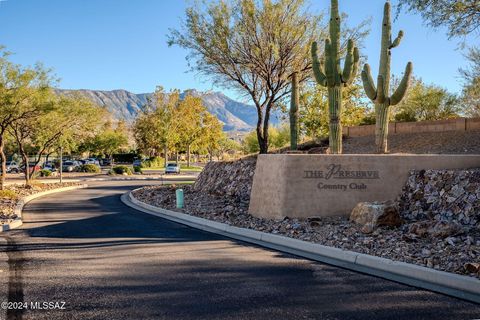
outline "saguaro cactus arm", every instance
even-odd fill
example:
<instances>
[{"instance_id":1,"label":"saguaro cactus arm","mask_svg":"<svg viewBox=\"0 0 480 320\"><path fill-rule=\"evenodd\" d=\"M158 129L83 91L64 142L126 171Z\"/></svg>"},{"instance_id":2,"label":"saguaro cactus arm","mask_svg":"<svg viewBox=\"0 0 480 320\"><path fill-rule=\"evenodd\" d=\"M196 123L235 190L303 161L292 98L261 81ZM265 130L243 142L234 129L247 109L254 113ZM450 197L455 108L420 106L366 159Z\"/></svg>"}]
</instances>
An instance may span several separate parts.
<instances>
[{"instance_id":1,"label":"saguaro cactus arm","mask_svg":"<svg viewBox=\"0 0 480 320\"><path fill-rule=\"evenodd\" d=\"M311 47L312 65L313 72L316 80L319 85L326 86L327 84L327 78L323 70L323 58L320 62L318 55L318 47L317 42L313 42Z\"/></svg>"},{"instance_id":2,"label":"saguaro cactus arm","mask_svg":"<svg viewBox=\"0 0 480 320\"><path fill-rule=\"evenodd\" d=\"M330 39L326 39L325 42L325 72L327 80L327 85L333 87L331 86L335 86L336 82L335 80L336 76L335 59L336 61L335 54L331 53L336 49L332 46Z\"/></svg>"},{"instance_id":3,"label":"saguaro cactus arm","mask_svg":"<svg viewBox=\"0 0 480 320\"><path fill-rule=\"evenodd\" d=\"M395 40L391 43L390 48L391 49L396 47L400 44L404 34L402 30L400 31L399 31L398 35Z\"/></svg>"},{"instance_id":4,"label":"saguaro cactus arm","mask_svg":"<svg viewBox=\"0 0 480 320\"><path fill-rule=\"evenodd\" d=\"M395 105L399 103L404 97L408 88L413 68L413 66L412 62L409 62L406 67L406 69L403 77L398 87L390 99L390 105Z\"/></svg>"},{"instance_id":5,"label":"saguaro cactus arm","mask_svg":"<svg viewBox=\"0 0 480 320\"><path fill-rule=\"evenodd\" d=\"M365 92L369 99L373 101L375 101L377 97L377 91L371 72L370 66L367 64L365 64L361 75Z\"/></svg>"},{"instance_id":6,"label":"saguaro cactus arm","mask_svg":"<svg viewBox=\"0 0 480 320\"><path fill-rule=\"evenodd\" d=\"M351 39L349 39L348 42L346 60L345 58L345 63L342 76L342 82L346 84L350 84L353 80L355 78L358 67L359 59L359 55L358 48L354 46L354 41Z\"/></svg>"}]
</instances>

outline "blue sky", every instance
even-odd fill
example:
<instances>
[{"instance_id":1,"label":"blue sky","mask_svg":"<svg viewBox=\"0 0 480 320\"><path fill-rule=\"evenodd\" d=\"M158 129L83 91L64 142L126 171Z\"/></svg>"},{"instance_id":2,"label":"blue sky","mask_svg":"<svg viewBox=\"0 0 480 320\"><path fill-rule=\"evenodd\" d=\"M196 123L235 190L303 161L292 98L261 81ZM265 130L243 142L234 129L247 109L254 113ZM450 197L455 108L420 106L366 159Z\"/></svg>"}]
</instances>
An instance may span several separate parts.
<instances>
[{"instance_id":1,"label":"blue sky","mask_svg":"<svg viewBox=\"0 0 480 320\"><path fill-rule=\"evenodd\" d=\"M185 58L187 52L177 47L167 47L166 40L169 28L177 28L189 2L177 0L3 0L0 4L0 43L16 54L11 58L14 62L29 65L39 61L52 68L61 80L60 87L72 89L97 89L101 90L124 89L137 93L152 92L157 84L169 88L210 90L214 88L209 80L187 72L188 68ZM408 60L413 60L415 75L423 78L427 82L437 84L459 93L461 85L457 70L466 63L458 46L458 40L447 40L445 29L433 30L424 26L420 16L402 14L394 24L394 33L402 28L406 34L400 47L393 51L392 72L398 75L402 73ZM371 32L361 53L367 56L374 70L376 70L379 53L382 12L384 0L341 0L341 10L349 13L349 24L353 25L372 16ZM329 0L312 0L311 9L317 11L328 10ZM234 92L226 91L229 96L235 97Z\"/></svg>"}]
</instances>

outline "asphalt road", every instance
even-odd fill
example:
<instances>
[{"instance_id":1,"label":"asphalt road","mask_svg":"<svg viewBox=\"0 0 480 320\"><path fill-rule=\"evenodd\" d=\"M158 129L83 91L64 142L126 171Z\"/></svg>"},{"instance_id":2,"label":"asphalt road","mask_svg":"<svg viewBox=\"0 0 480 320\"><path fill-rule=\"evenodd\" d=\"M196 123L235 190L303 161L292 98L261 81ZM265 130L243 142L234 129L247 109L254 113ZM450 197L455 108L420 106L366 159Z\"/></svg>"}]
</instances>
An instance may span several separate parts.
<instances>
[{"instance_id":1,"label":"asphalt road","mask_svg":"<svg viewBox=\"0 0 480 320\"><path fill-rule=\"evenodd\" d=\"M358 273L269 250L196 230L136 211L119 202L119 195L148 181L92 182L90 188L58 194L38 199L27 205L24 215L25 221L23 228L0 235L0 301L18 301L27 304L27 310L0 310L2 318L10 319L263 319L409 319L480 319L480 305L475 304ZM53 307L66 309L37 310L45 302L52 302ZM31 303L38 308L33 311Z\"/></svg>"}]
</instances>

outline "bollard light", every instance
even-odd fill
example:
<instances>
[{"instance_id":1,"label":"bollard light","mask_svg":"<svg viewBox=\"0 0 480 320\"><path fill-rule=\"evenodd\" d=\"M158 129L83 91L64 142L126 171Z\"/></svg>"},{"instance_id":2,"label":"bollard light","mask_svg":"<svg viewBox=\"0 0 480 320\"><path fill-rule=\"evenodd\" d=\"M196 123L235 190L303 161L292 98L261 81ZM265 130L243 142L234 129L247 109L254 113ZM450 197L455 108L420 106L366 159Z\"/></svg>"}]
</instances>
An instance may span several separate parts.
<instances>
[{"instance_id":1,"label":"bollard light","mask_svg":"<svg viewBox=\"0 0 480 320\"><path fill-rule=\"evenodd\" d=\"M183 189L177 189L176 192L176 207L179 208L183 208L184 206L184 194Z\"/></svg>"}]
</instances>

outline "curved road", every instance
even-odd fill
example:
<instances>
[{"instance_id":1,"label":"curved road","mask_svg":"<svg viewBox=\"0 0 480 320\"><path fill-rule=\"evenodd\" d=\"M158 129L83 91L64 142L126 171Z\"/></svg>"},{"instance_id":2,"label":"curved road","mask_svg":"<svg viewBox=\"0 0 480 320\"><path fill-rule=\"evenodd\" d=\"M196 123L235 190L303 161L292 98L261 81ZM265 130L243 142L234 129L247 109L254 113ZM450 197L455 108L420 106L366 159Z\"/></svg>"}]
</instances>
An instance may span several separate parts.
<instances>
[{"instance_id":1,"label":"curved road","mask_svg":"<svg viewBox=\"0 0 480 320\"><path fill-rule=\"evenodd\" d=\"M2 318L11 319L275 319L450 319L480 319L480 305L474 304L381 279L265 249L193 229L136 211L118 201L121 194L146 182L123 181L92 183L89 188L44 197L30 203L24 210L25 223L21 229L1 234L0 263L0 301L20 301L28 304L28 310L0 310ZM32 301L36 307L43 302L57 302L58 309L65 302L64 309L32 310Z\"/></svg>"}]
</instances>

